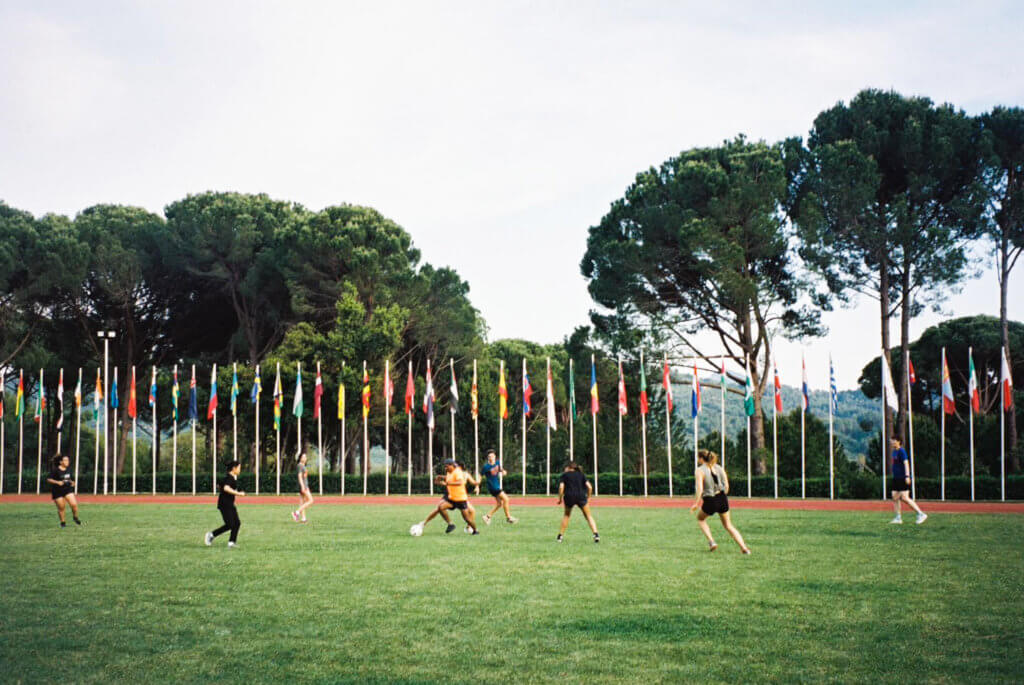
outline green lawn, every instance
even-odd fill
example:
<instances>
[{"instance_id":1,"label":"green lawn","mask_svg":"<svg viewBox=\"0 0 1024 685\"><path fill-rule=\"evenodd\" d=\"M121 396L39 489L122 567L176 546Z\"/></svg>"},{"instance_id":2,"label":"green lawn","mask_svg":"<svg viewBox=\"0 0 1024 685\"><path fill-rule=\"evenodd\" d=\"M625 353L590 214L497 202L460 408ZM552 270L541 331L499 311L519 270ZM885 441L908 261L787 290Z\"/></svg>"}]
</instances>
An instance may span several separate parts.
<instances>
[{"instance_id":1,"label":"green lawn","mask_svg":"<svg viewBox=\"0 0 1024 685\"><path fill-rule=\"evenodd\" d=\"M573 520L565 543L554 543L559 517L555 508L520 508L521 524L493 523L481 536L445 535L438 520L417 540L407 530L426 513L423 507L314 506L307 526L292 523L286 507L242 504L240 548L228 551L224 535L210 549L202 545L201 535L220 521L213 506L87 505L82 509L86 527L60 530L50 504L0 504L0 680L7 682L512 682L912 682L1018 682L1024 673L1024 516L933 515L925 525L889 526L883 514L737 511L734 518L755 553L745 558L714 521L720 550L709 555L690 514L679 510L595 509L603 541L595 546L581 518Z\"/></svg>"}]
</instances>

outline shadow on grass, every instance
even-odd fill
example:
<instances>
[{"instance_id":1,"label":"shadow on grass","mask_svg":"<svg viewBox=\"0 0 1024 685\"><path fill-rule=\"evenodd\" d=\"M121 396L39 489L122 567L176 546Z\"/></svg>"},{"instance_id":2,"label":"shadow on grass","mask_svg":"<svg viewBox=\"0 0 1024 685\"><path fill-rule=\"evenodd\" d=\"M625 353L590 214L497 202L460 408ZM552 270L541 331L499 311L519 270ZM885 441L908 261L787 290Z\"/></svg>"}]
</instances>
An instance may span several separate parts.
<instances>
[{"instance_id":1,"label":"shadow on grass","mask_svg":"<svg viewBox=\"0 0 1024 685\"><path fill-rule=\"evenodd\" d=\"M686 614L652 614L627 614L596 618L592 621L578 620L553 625L556 631L566 635L580 635L600 639L621 639L641 641L662 641L669 640L677 642L711 635L725 628L725 623L717 619Z\"/></svg>"}]
</instances>

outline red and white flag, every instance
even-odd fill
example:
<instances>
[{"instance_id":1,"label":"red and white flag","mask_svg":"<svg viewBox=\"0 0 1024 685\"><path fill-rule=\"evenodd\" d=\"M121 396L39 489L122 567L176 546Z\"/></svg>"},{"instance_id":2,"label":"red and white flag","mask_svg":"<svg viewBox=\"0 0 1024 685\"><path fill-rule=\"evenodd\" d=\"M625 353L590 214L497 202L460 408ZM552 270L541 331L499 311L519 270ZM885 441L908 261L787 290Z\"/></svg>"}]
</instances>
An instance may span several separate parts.
<instances>
[{"instance_id":1,"label":"red and white flag","mask_svg":"<svg viewBox=\"0 0 1024 685\"><path fill-rule=\"evenodd\" d=\"M618 408L620 415L625 416L628 412L626 391L621 360L620 359L619 364L618 395Z\"/></svg>"},{"instance_id":2,"label":"red and white flag","mask_svg":"<svg viewBox=\"0 0 1024 685\"><path fill-rule=\"evenodd\" d=\"M320 418L322 396L324 391L322 381L321 373L318 367L315 383L314 394L314 405L313 418Z\"/></svg>"},{"instance_id":3,"label":"red and white flag","mask_svg":"<svg viewBox=\"0 0 1024 685\"><path fill-rule=\"evenodd\" d=\"M1001 390L1003 411L1011 411L1013 408L1013 394L1012 377L1005 348L1002 349L1001 369L1001 379L1000 384Z\"/></svg>"}]
</instances>

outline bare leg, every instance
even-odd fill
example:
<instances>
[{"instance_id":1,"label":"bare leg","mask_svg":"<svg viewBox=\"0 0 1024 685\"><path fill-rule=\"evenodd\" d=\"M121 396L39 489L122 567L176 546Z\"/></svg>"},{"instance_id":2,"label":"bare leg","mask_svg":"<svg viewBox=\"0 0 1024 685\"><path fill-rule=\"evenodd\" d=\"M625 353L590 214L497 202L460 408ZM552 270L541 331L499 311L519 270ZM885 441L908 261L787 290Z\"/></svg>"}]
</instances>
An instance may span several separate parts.
<instances>
[{"instance_id":1,"label":"bare leg","mask_svg":"<svg viewBox=\"0 0 1024 685\"><path fill-rule=\"evenodd\" d=\"M893 491L894 512L896 518L901 518L901 495L898 491Z\"/></svg>"},{"instance_id":2,"label":"bare leg","mask_svg":"<svg viewBox=\"0 0 1024 685\"><path fill-rule=\"evenodd\" d=\"M492 517L503 505L502 501L501 496L495 498L496 502L494 506L487 515L488 518Z\"/></svg>"},{"instance_id":3,"label":"bare leg","mask_svg":"<svg viewBox=\"0 0 1024 685\"><path fill-rule=\"evenodd\" d=\"M313 503L313 497L309 491L306 491L301 494L302 502L297 510L304 520L305 518L305 510L310 507Z\"/></svg>"},{"instance_id":4,"label":"bare leg","mask_svg":"<svg viewBox=\"0 0 1024 685\"><path fill-rule=\"evenodd\" d=\"M564 509L564 514L561 523L559 532L559 536L564 535L569 523L572 508L566 505Z\"/></svg>"},{"instance_id":5,"label":"bare leg","mask_svg":"<svg viewBox=\"0 0 1024 685\"><path fill-rule=\"evenodd\" d=\"M509 500L508 496L503 492L501 496L500 502L507 520L511 518Z\"/></svg>"},{"instance_id":6,"label":"bare leg","mask_svg":"<svg viewBox=\"0 0 1024 685\"><path fill-rule=\"evenodd\" d=\"M450 524L451 522L446 510L450 507L447 502L443 502L434 509L423 522L423 526L431 521L434 517L440 514L445 521Z\"/></svg>"},{"instance_id":7,"label":"bare leg","mask_svg":"<svg viewBox=\"0 0 1024 685\"><path fill-rule=\"evenodd\" d=\"M475 511L471 506L461 512L463 518L466 522L474 531L477 530L475 523Z\"/></svg>"},{"instance_id":8,"label":"bare leg","mask_svg":"<svg viewBox=\"0 0 1024 685\"><path fill-rule=\"evenodd\" d=\"M69 493L63 498L70 504L72 511L73 518L77 523L78 519L78 510L77 499L73 493Z\"/></svg>"},{"instance_id":9,"label":"bare leg","mask_svg":"<svg viewBox=\"0 0 1024 685\"><path fill-rule=\"evenodd\" d=\"M707 514L702 511L698 511L697 518L698 525L702 532L705 536L710 546L715 547L716 545L709 526L707 522Z\"/></svg>"},{"instance_id":10,"label":"bare leg","mask_svg":"<svg viewBox=\"0 0 1024 685\"><path fill-rule=\"evenodd\" d=\"M598 534L596 523L591 513L590 508L588 503L581 508L586 519L593 534L596 535Z\"/></svg>"},{"instance_id":11,"label":"bare leg","mask_svg":"<svg viewBox=\"0 0 1024 685\"><path fill-rule=\"evenodd\" d=\"M719 515L724 527L738 544L742 551L747 552L749 551L740 533L732 523L729 513L726 512Z\"/></svg>"},{"instance_id":12,"label":"bare leg","mask_svg":"<svg viewBox=\"0 0 1024 685\"><path fill-rule=\"evenodd\" d=\"M901 499L907 503L912 509L916 511L920 515L924 513L917 504L911 499L908 491L903 491L901 494ZM897 506L899 506L899 500L897 500Z\"/></svg>"},{"instance_id":13,"label":"bare leg","mask_svg":"<svg viewBox=\"0 0 1024 685\"><path fill-rule=\"evenodd\" d=\"M63 498L58 498L55 502L58 512L60 522L62 525L66 523L65 518L65 502Z\"/></svg>"}]
</instances>

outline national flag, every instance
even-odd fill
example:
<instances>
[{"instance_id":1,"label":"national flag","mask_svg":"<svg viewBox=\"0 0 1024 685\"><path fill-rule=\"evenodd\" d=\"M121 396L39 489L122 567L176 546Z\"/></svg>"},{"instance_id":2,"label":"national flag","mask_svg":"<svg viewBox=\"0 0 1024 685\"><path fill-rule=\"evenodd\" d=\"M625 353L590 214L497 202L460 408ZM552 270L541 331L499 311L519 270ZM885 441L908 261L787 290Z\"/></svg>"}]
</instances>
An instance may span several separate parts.
<instances>
[{"instance_id":1,"label":"national flag","mask_svg":"<svg viewBox=\"0 0 1024 685\"><path fill-rule=\"evenodd\" d=\"M94 397L94 421L98 421L100 409L103 403L103 394L101 373L99 368L97 368L97 373Z\"/></svg>"},{"instance_id":2,"label":"national flag","mask_svg":"<svg viewBox=\"0 0 1024 685\"><path fill-rule=\"evenodd\" d=\"M315 381L314 396L314 405L313 418L320 418L321 410L322 397L324 390L322 382L322 378L320 370L318 368Z\"/></svg>"},{"instance_id":3,"label":"national flag","mask_svg":"<svg viewBox=\"0 0 1024 685\"><path fill-rule=\"evenodd\" d=\"M898 409L898 395L894 386L888 362L883 351L881 356L882 372L882 377L884 400L886 406L894 410Z\"/></svg>"},{"instance_id":4,"label":"national flag","mask_svg":"<svg viewBox=\"0 0 1024 685\"><path fill-rule=\"evenodd\" d=\"M217 377L216 374L216 365L213 365L211 372L211 385L210 396L208 401L207 420L213 419L216 413L218 405Z\"/></svg>"},{"instance_id":5,"label":"national flag","mask_svg":"<svg viewBox=\"0 0 1024 685\"><path fill-rule=\"evenodd\" d=\"M384 392L385 400L386 405L390 406L392 404L395 387L393 378L390 372L390 364L388 363L385 367Z\"/></svg>"},{"instance_id":6,"label":"national flag","mask_svg":"<svg viewBox=\"0 0 1024 685\"><path fill-rule=\"evenodd\" d=\"M42 419L42 415L43 411L46 407L46 399L45 390L43 386L43 380L41 375L38 382L36 411L33 419L36 423L40 423Z\"/></svg>"},{"instance_id":7,"label":"national flag","mask_svg":"<svg viewBox=\"0 0 1024 685\"><path fill-rule=\"evenodd\" d=\"M908 353L907 359L908 365L908 378L910 384L916 384L916 374L911 360Z\"/></svg>"},{"instance_id":8,"label":"national flag","mask_svg":"<svg viewBox=\"0 0 1024 685\"><path fill-rule=\"evenodd\" d=\"M623 416L627 415L628 411L627 397L622 366L621 360L619 361L618 394L618 410L620 415Z\"/></svg>"},{"instance_id":9,"label":"national flag","mask_svg":"<svg viewBox=\"0 0 1024 685\"><path fill-rule=\"evenodd\" d=\"M257 404L262 393L262 387L260 370L259 366L257 366L253 383L250 394L250 402L253 404Z\"/></svg>"},{"instance_id":10,"label":"national flag","mask_svg":"<svg viewBox=\"0 0 1024 685\"><path fill-rule=\"evenodd\" d=\"M435 400L430 363L428 359L426 374L426 387L424 395L424 412L426 415L428 429L433 430L435 426L434 409L434 402Z\"/></svg>"},{"instance_id":11,"label":"national flag","mask_svg":"<svg viewBox=\"0 0 1024 685\"><path fill-rule=\"evenodd\" d=\"M596 366L594 361L592 358L591 381L590 393L591 397L591 411L592 415L596 415L599 411L599 394L596 376Z\"/></svg>"},{"instance_id":12,"label":"national flag","mask_svg":"<svg viewBox=\"0 0 1024 685\"><path fill-rule=\"evenodd\" d=\"M408 367L408 371L407 382L404 399L405 399L405 413L411 415L415 401L415 385L411 362Z\"/></svg>"},{"instance_id":13,"label":"national flag","mask_svg":"<svg viewBox=\"0 0 1024 685\"><path fill-rule=\"evenodd\" d=\"M16 419L21 417L24 410L24 394L23 371L19 370L19 381L16 395L15 412L15 417Z\"/></svg>"},{"instance_id":14,"label":"national flag","mask_svg":"<svg viewBox=\"0 0 1024 685\"><path fill-rule=\"evenodd\" d=\"M643 363L640 366L640 388L639 392L640 408L641 415L646 415L649 411L649 407L647 393L647 389L645 372Z\"/></svg>"},{"instance_id":15,"label":"national flag","mask_svg":"<svg viewBox=\"0 0 1024 685\"><path fill-rule=\"evenodd\" d=\"M345 387L341 376L339 376L339 386L337 400L337 417L340 421L344 418L345 398Z\"/></svg>"},{"instance_id":16,"label":"national flag","mask_svg":"<svg viewBox=\"0 0 1024 685\"><path fill-rule=\"evenodd\" d=\"M233 416L237 416L237 399L240 393L240 389L238 379L237 368L233 366L232 382L230 398L230 411Z\"/></svg>"},{"instance_id":17,"label":"national flag","mask_svg":"<svg viewBox=\"0 0 1024 685\"><path fill-rule=\"evenodd\" d=\"M5 376L5 372L0 368L0 420L2 420L4 416L5 390L5 385L6 381Z\"/></svg>"},{"instance_id":18,"label":"national flag","mask_svg":"<svg viewBox=\"0 0 1024 685\"><path fill-rule=\"evenodd\" d=\"M292 412L295 417L300 418L302 417L304 410L304 405L302 385L301 374L301 366L297 365L296 387L293 399L293 405Z\"/></svg>"},{"instance_id":19,"label":"national flag","mask_svg":"<svg viewBox=\"0 0 1024 685\"><path fill-rule=\"evenodd\" d=\"M946 414L955 414L955 401L951 381L949 369L945 357L945 349L942 350L942 391L943 409Z\"/></svg>"},{"instance_id":20,"label":"national flag","mask_svg":"<svg viewBox=\"0 0 1024 685\"><path fill-rule=\"evenodd\" d=\"M1013 396L1012 377L1005 347L1002 349L1001 362L1001 379L1000 384L1002 391L1002 404L1004 412L1013 410Z\"/></svg>"},{"instance_id":21,"label":"national flag","mask_svg":"<svg viewBox=\"0 0 1024 685\"><path fill-rule=\"evenodd\" d=\"M135 419L137 418L137 402L136 379L136 372L134 366L132 369L132 375L129 393L129 402L127 411L130 418Z\"/></svg>"},{"instance_id":22,"label":"national flag","mask_svg":"<svg viewBox=\"0 0 1024 685\"><path fill-rule=\"evenodd\" d=\"M156 412L157 389L156 368L154 365L152 372L151 384L149 394L149 404L152 409L154 416Z\"/></svg>"},{"instance_id":23,"label":"national flag","mask_svg":"<svg viewBox=\"0 0 1024 685\"><path fill-rule=\"evenodd\" d=\"M177 424L179 417L178 407L180 395L180 389L178 381L177 368L175 365L172 374L172 387L171 391L172 401L172 414L173 422Z\"/></svg>"},{"instance_id":24,"label":"national flag","mask_svg":"<svg viewBox=\"0 0 1024 685\"><path fill-rule=\"evenodd\" d=\"M577 416L577 412L575 392L574 371L574 366L570 359L569 374L569 389L570 411L570 421L575 422Z\"/></svg>"},{"instance_id":25,"label":"national flag","mask_svg":"<svg viewBox=\"0 0 1024 685\"><path fill-rule=\"evenodd\" d=\"M62 429L64 418L64 406L63 397L64 393L63 386L63 369L61 369L59 373L59 377L57 391L57 398L59 405L58 420L57 418L56 429L60 432Z\"/></svg>"},{"instance_id":26,"label":"national flag","mask_svg":"<svg viewBox=\"0 0 1024 685\"><path fill-rule=\"evenodd\" d=\"M471 412L474 420L478 419L479 411L478 395L477 374L476 365L474 362L473 379L471 389Z\"/></svg>"},{"instance_id":27,"label":"national flag","mask_svg":"<svg viewBox=\"0 0 1024 685\"><path fill-rule=\"evenodd\" d=\"M503 365L500 370L498 393L499 395L499 415L501 419L508 419L508 396Z\"/></svg>"},{"instance_id":28,"label":"national flag","mask_svg":"<svg viewBox=\"0 0 1024 685\"><path fill-rule=\"evenodd\" d=\"M805 413L809 408L809 393L808 382L805 358L802 353L802 384L801 389L802 409Z\"/></svg>"},{"instance_id":29,"label":"national flag","mask_svg":"<svg viewBox=\"0 0 1024 685\"><path fill-rule=\"evenodd\" d=\"M549 361L547 370L546 389L546 399L547 421L552 430L557 430L556 410L554 397L553 380Z\"/></svg>"},{"instance_id":30,"label":"national flag","mask_svg":"<svg viewBox=\"0 0 1024 685\"><path fill-rule=\"evenodd\" d=\"M370 406L371 392L369 384L369 378L367 369L364 367L362 397L362 412L364 419L367 418L370 410Z\"/></svg>"},{"instance_id":31,"label":"national flag","mask_svg":"<svg viewBox=\"0 0 1024 685\"><path fill-rule=\"evenodd\" d=\"M280 369L278 366L273 389L273 404L274 426L274 430L279 432L281 428L281 419L283 396L280 373Z\"/></svg>"},{"instance_id":32,"label":"national flag","mask_svg":"<svg viewBox=\"0 0 1024 685\"><path fill-rule=\"evenodd\" d=\"M450 363L451 378L450 391L450 408L452 413L455 414L458 412L458 400L459 400L457 384L454 369L453 363Z\"/></svg>"},{"instance_id":33,"label":"national flag","mask_svg":"<svg viewBox=\"0 0 1024 685\"><path fill-rule=\"evenodd\" d=\"M691 418L696 418L702 411L702 404L701 391L696 362L694 360L692 371L691 409Z\"/></svg>"},{"instance_id":34,"label":"national flag","mask_svg":"<svg viewBox=\"0 0 1024 685\"><path fill-rule=\"evenodd\" d=\"M777 367L777 363L773 358L774 386L774 408L777 413L783 413L783 405L781 389L781 383Z\"/></svg>"},{"instance_id":35,"label":"national flag","mask_svg":"<svg viewBox=\"0 0 1024 685\"><path fill-rule=\"evenodd\" d=\"M673 410L673 401L671 384L670 369L666 359L663 365L663 377L662 382L669 414L671 414Z\"/></svg>"},{"instance_id":36,"label":"national flag","mask_svg":"<svg viewBox=\"0 0 1024 685\"><path fill-rule=\"evenodd\" d=\"M749 368L749 363L748 361L745 367L744 400L744 412L746 416L751 417L755 415L755 400L753 390L753 383Z\"/></svg>"},{"instance_id":37,"label":"national flag","mask_svg":"<svg viewBox=\"0 0 1024 685\"><path fill-rule=\"evenodd\" d=\"M972 348L969 348L969 365L968 394L971 405L975 413L980 412L980 397L979 390L973 358Z\"/></svg>"},{"instance_id":38,"label":"national flag","mask_svg":"<svg viewBox=\"0 0 1024 685\"><path fill-rule=\"evenodd\" d=\"M115 366L115 371L111 389L110 400L110 404L111 408L115 409L119 408L119 396L117 383L118 377L117 369Z\"/></svg>"},{"instance_id":39,"label":"national flag","mask_svg":"<svg viewBox=\"0 0 1024 685\"><path fill-rule=\"evenodd\" d=\"M526 367L524 362L523 369L522 389L523 393L523 410L524 416L530 416L532 411L532 404L531 399L532 389Z\"/></svg>"},{"instance_id":40,"label":"national flag","mask_svg":"<svg viewBox=\"0 0 1024 685\"><path fill-rule=\"evenodd\" d=\"M188 418L193 421L197 420L198 416L197 387L196 383L195 370L193 365L190 383L189 395Z\"/></svg>"},{"instance_id":41,"label":"national flag","mask_svg":"<svg viewBox=\"0 0 1024 685\"><path fill-rule=\"evenodd\" d=\"M74 403L76 408L80 409L82 402L82 379L81 368L79 376L74 392Z\"/></svg>"},{"instance_id":42,"label":"national flag","mask_svg":"<svg viewBox=\"0 0 1024 685\"><path fill-rule=\"evenodd\" d=\"M835 415L838 409L838 399L837 386L833 363L830 355L829 360L830 392L830 399L832 414Z\"/></svg>"}]
</instances>

